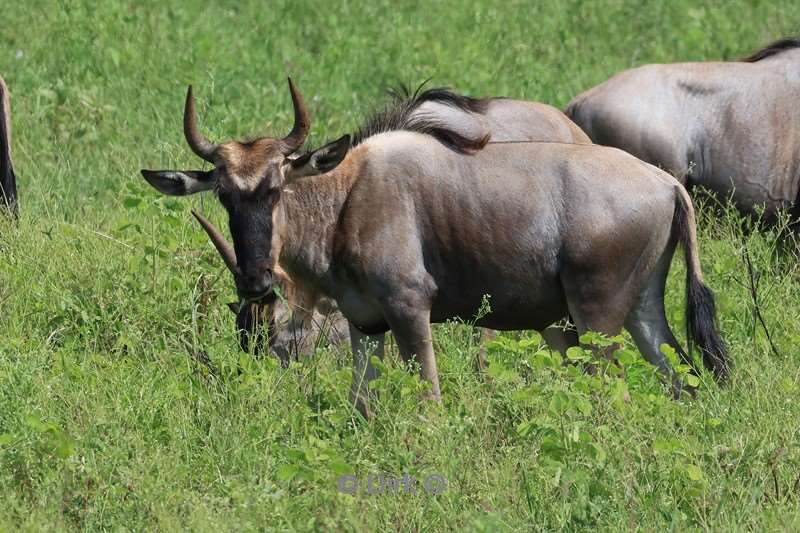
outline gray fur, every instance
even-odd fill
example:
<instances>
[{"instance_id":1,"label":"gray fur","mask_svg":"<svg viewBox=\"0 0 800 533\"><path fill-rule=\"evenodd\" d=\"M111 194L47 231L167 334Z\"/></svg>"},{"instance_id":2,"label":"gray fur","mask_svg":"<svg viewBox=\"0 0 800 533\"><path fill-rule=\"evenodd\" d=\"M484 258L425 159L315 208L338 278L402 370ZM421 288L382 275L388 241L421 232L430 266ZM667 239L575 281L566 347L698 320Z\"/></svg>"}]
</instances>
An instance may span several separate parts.
<instances>
[{"instance_id":1,"label":"gray fur","mask_svg":"<svg viewBox=\"0 0 800 533\"><path fill-rule=\"evenodd\" d=\"M644 160L666 169L689 186L698 185L710 190L724 200L731 196L735 204L742 212L753 213L759 205L765 205L767 218L771 219L779 209L788 208L796 202L800 188L800 94L800 49L795 46L776 47L770 53L756 54L746 61L661 64L648 65L625 71L574 98L567 108L567 114L597 143L621 148Z\"/></svg>"}]
</instances>

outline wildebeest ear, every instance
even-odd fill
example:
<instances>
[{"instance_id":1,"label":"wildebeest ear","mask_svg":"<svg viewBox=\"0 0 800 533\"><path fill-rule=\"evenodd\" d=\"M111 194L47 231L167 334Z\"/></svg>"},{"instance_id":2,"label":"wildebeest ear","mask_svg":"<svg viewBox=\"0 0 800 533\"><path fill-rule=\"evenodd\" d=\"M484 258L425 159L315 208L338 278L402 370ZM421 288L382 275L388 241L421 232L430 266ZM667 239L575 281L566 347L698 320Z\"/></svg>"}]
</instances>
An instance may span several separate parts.
<instances>
[{"instance_id":1,"label":"wildebeest ear","mask_svg":"<svg viewBox=\"0 0 800 533\"><path fill-rule=\"evenodd\" d=\"M179 171L167 170L155 171L142 169L141 173L148 183L156 189L166 195L175 196L182 196L213 189L214 185L213 171Z\"/></svg>"},{"instance_id":2,"label":"wildebeest ear","mask_svg":"<svg viewBox=\"0 0 800 533\"><path fill-rule=\"evenodd\" d=\"M239 309L239 303L237 302L228 302L227 305L230 311L236 315L238 315Z\"/></svg>"},{"instance_id":3,"label":"wildebeest ear","mask_svg":"<svg viewBox=\"0 0 800 533\"><path fill-rule=\"evenodd\" d=\"M345 157L350 147L350 135L344 135L338 139L325 145L314 151L310 152L290 161L289 168L286 176L287 180L295 179L306 176L321 174L334 169Z\"/></svg>"}]
</instances>

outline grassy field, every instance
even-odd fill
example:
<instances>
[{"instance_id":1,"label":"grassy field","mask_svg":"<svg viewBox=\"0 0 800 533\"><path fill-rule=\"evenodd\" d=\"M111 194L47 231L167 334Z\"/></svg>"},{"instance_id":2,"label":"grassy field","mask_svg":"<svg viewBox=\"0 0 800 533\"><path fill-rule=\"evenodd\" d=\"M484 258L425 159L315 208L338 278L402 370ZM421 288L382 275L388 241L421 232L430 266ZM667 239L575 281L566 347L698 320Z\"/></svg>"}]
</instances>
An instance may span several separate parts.
<instances>
[{"instance_id":1,"label":"grassy field","mask_svg":"<svg viewBox=\"0 0 800 533\"><path fill-rule=\"evenodd\" d=\"M701 206L701 255L708 282L718 293L721 324L736 364L730 385L721 389L704 377L697 398L672 401L630 343L618 355L626 373L585 374L546 351L535 334L506 334L490 347L489 377L476 376L469 363L476 350L466 325L450 324L435 329L444 401L442 408L417 402L418 379L402 371L393 349L386 359L378 417L367 424L348 406L349 355L326 349L284 371L271 359L253 359L238 350L233 322L223 304L235 295L227 273L188 212L196 206L222 224L224 212L213 197L167 200L148 187L138 169L198 166L182 138L181 114L185 85L194 83L205 133L217 140L260 133L285 134L292 121L285 77L292 74L313 111L312 143L351 130L395 82L444 84L473 95L506 95L564 106L571 96L629 66L650 62L735 58L800 28L799 2L566 0L538 2L497 1L239 2L104 2L39 0L3 3L0 30L0 71L10 85L22 215L18 228L0 220L0 530L38 529L235 530L280 529L446 530L619 529L797 530L800 526L800 276L793 245L777 250L785 231L749 232L734 215ZM668 288L668 315L676 332L684 331L682 262L676 259ZM418 479L417 494L369 494L368 476L375 474ZM761 312L773 338L774 350L755 316L744 250L752 260ZM355 495L338 491L337 479L349 473L361 482ZM206 352L214 371L194 356Z\"/></svg>"}]
</instances>

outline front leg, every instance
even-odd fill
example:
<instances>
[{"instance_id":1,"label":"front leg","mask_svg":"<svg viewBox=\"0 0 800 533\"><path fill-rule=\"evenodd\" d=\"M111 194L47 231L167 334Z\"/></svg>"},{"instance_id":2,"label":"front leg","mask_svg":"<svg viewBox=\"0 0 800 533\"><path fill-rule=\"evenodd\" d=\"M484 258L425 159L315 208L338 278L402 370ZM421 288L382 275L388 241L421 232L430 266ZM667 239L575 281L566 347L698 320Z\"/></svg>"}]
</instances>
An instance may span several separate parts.
<instances>
[{"instance_id":1,"label":"front leg","mask_svg":"<svg viewBox=\"0 0 800 533\"><path fill-rule=\"evenodd\" d=\"M441 403L441 397L437 366L433 349L430 321L430 311L415 311L417 312L392 316L387 316L388 321L395 338L402 359L407 363L416 359L420 364L420 374L422 379L430 383L431 388L426 398Z\"/></svg>"},{"instance_id":2,"label":"front leg","mask_svg":"<svg viewBox=\"0 0 800 533\"><path fill-rule=\"evenodd\" d=\"M376 355L382 359L384 354L384 346L385 334L367 335L358 330L352 323L348 321L353 355L353 378L350 396L353 403L366 419L370 419L373 415L370 405L370 399L369 382L377 377L378 373L371 361L371 356Z\"/></svg>"}]
</instances>

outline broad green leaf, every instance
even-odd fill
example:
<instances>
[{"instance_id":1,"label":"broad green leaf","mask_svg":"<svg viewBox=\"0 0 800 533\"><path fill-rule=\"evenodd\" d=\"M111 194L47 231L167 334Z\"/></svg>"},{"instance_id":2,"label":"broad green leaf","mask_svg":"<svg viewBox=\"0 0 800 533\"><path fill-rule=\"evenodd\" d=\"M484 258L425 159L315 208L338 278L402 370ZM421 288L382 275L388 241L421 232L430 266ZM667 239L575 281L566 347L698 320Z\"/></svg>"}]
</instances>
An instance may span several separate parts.
<instances>
[{"instance_id":1,"label":"broad green leaf","mask_svg":"<svg viewBox=\"0 0 800 533\"><path fill-rule=\"evenodd\" d=\"M591 357L582 347L574 346L567 349L566 355L569 360L574 361L589 361Z\"/></svg>"},{"instance_id":2,"label":"broad green leaf","mask_svg":"<svg viewBox=\"0 0 800 533\"><path fill-rule=\"evenodd\" d=\"M300 473L300 469L294 465L290 464L285 464L278 467L276 474L277 478L282 481L290 481L296 477Z\"/></svg>"}]
</instances>

